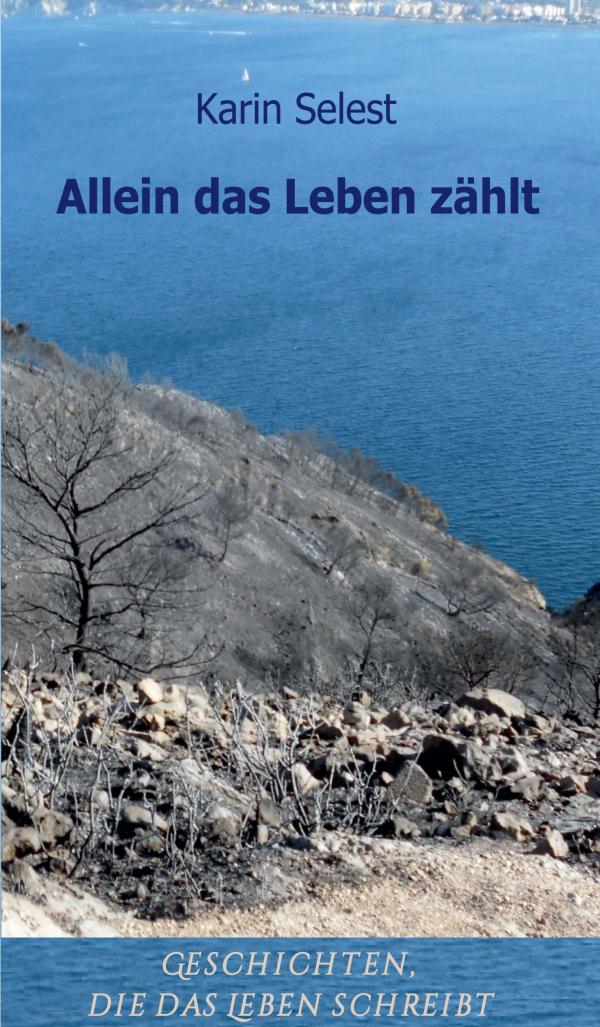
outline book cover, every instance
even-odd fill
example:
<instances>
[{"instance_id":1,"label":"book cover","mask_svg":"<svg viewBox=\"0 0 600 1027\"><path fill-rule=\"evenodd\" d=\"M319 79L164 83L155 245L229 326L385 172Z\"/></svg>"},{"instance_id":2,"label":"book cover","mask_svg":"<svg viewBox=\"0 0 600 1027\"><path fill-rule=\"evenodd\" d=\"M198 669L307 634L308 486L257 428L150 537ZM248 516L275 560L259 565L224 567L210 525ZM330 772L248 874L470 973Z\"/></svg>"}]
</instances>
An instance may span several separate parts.
<instances>
[{"instance_id":1,"label":"book cover","mask_svg":"<svg viewBox=\"0 0 600 1027\"><path fill-rule=\"evenodd\" d=\"M299 0L293 3L203 0L3 0L2 497L2 1016L7 1027L80 1027L119 1020L318 1025L472 1019L501 1027L594 1027L600 1003L600 387L599 312L600 5L594 0L536 4L479 0Z\"/></svg>"}]
</instances>

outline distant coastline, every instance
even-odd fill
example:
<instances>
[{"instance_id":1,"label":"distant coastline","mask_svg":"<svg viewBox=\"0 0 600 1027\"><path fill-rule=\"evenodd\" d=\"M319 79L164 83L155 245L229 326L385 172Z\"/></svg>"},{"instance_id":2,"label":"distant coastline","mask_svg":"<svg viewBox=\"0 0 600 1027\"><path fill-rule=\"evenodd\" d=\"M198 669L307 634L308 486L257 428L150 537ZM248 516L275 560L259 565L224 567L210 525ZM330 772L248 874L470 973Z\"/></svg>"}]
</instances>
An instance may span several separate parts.
<instances>
[{"instance_id":1,"label":"distant coastline","mask_svg":"<svg viewBox=\"0 0 600 1027\"><path fill-rule=\"evenodd\" d=\"M30 16L48 18L78 19L85 18L90 20L105 15L126 14L130 17L140 14L168 17L206 13L229 13L271 17L299 17L314 20L374 21L431 25L512 25L560 29L581 28L600 29L600 3L584 7L578 0L567 0L567 3L487 3L480 0L452 2L448 0L408 0L396 3L362 3L352 0L339 6L335 0L323 0L323 4L291 5L268 3L250 6L244 3L215 3L194 7L183 8L161 6L156 9L141 6L124 10L117 5L98 9L91 14L82 3L80 8L68 7L68 0L66 6L57 4L56 10L41 10L35 5L13 7L9 4L3 5L2 18Z\"/></svg>"}]
</instances>

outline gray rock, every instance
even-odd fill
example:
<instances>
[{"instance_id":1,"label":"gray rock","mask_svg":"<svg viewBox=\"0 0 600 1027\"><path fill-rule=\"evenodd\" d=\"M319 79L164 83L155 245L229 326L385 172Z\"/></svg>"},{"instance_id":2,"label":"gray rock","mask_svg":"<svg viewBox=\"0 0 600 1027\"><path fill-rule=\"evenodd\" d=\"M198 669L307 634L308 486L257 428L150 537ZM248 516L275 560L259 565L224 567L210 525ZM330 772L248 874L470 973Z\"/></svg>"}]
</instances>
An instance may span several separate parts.
<instances>
[{"instance_id":1,"label":"gray rock","mask_svg":"<svg viewBox=\"0 0 600 1027\"><path fill-rule=\"evenodd\" d=\"M40 897L45 892L45 885L38 874L31 865L23 860L15 859L11 866L11 877L16 889L20 893L32 897Z\"/></svg>"},{"instance_id":2,"label":"gray rock","mask_svg":"<svg viewBox=\"0 0 600 1027\"><path fill-rule=\"evenodd\" d=\"M291 772L295 788L300 795L304 796L309 794L320 787L320 781L313 776L305 765L301 763L296 763L292 768Z\"/></svg>"},{"instance_id":3,"label":"gray rock","mask_svg":"<svg viewBox=\"0 0 600 1027\"><path fill-rule=\"evenodd\" d=\"M391 731L396 731L411 724L411 718L400 708L397 708L392 710L381 720L381 724L386 727Z\"/></svg>"},{"instance_id":4,"label":"gray rock","mask_svg":"<svg viewBox=\"0 0 600 1027\"><path fill-rule=\"evenodd\" d=\"M316 725L314 732L318 738L324 741L334 741L342 737L344 733L342 729L338 724L323 721Z\"/></svg>"},{"instance_id":5,"label":"gray rock","mask_svg":"<svg viewBox=\"0 0 600 1027\"><path fill-rule=\"evenodd\" d=\"M236 848L240 842L241 824L240 817L232 810L225 805L219 804L213 807L207 820L208 834L213 842L227 848Z\"/></svg>"},{"instance_id":6,"label":"gray rock","mask_svg":"<svg viewBox=\"0 0 600 1027\"><path fill-rule=\"evenodd\" d=\"M388 787L387 793L390 798L404 800L422 805L430 803L433 795L433 784L427 773L416 763L412 762L404 765Z\"/></svg>"},{"instance_id":7,"label":"gray rock","mask_svg":"<svg viewBox=\"0 0 600 1027\"><path fill-rule=\"evenodd\" d=\"M543 779L536 775L530 775L513 781L507 782L505 790L501 793L503 797L506 791L507 798L520 799L529 803L537 803L545 796L547 789Z\"/></svg>"},{"instance_id":8,"label":"gray rock","mask_svg":"<svg viewBox=\"0 0 600 1027\"><path fill-rule=\"evenodd\" d=\"M496 714L501 717L513 718L512 717L525 718L527 710L524 703L515 696L499 689L487 688L475 688L462 696L458 701L458 705L467 706L473 709L480 710L488 714Z\"/></svg>"},{"instance_id":9,"label":"gray rock","mask_svg":"<svg viewBox=\"0 0 600 1027\"><path fill-rule=\"evenodd\" d=\"M502 831L518 842L525 842L531 840L534 835L534 831L528 820L520 817L508 811L503 812L495 812L492 818L491 825L492 830Z\"/></svg>"},{"instance_id":10,"label":"gray rock","mask_svg":"<svg viewBox=\"0 0 600 1027\"><path fill-rule=\"evenodd\" d=\"M415 838L421 836L422 832L419 826L409 819L402 816L397 816L392 819L390 826L392 834L396 837L410 837Z\"/></svg>"},{"instance_id":11,"label":"gray rock","mask_svg":"<svg viewBox=\"0 0 600 1027\"><path fill-rule=\"evenodd\" d=\"M142 679L136 686L137 692L141 700L152 704L162 702L164 693L162 685L158 682L151 678L147 677Z\"/></svg>"},{"instance_id":12,"label":"gray rock","mask_svg":"<svg viewBox=\"0 0 600 1027\"><path fill-rule=\"evenodd\" d=\"M567 797L572 797L578 794L586 791L586 779L582 775L570 774L562 778L558 783L556 788L560 795Z\"/></svg>"},{"instance_id":13,"label":"gray rock","mask_svg":"<svg viewBox=\"0 0 600 1027\"><path fill-rule=\"evenodd\" d=\"M260 823L257 825L256 838L256 843L259 845L266 845L269 840L269 827L265 824Z\"/></svg>"},{"instance_id":14,"label":"gray rock","mask_svg":"<svg viewBox=\"0 0 600 1027\"><path fill-rule=\"evenodd\" d=\"M447 781L456 776L462 776L465 767L464 744L447 735L426 735L422 744L422 751L418 761L421 766L432 780L443 780Z\"/></svg>"},{"instance_id":15,"label":"gray rock","mask_svg":"<svg viewBox=\"0 0 600 1027\"><path fill-rule=\"evenodd\" d=\"M73 820L68 815L51 810L41 810L36 813L34 819L35 825L39 832L45 848L53 848L68 838L75 826Z\"/></svg>"},{"instance_id":16,"label":"gray rock","mask_svg":"<svg viewBox=\"0 0 600 1027\"><path fill-rule=\"evenodd\" d=\"M257 823L270 827L278 828L281 823L281 812L271 798L266 797L259 800L257 807Z\"/></svg>"},{"instance_id":17,"label":"gray rock","mask_svg":"<svg viewBox=\"0 0 600 1027\"><path fill-rule=\"evenodd\" d=\"M545 826L542 830L540 840L537 847L537 852L543 854L547 854L556 859L566 859L569 855L569 847L563 835L558 830Z\"/></svg>"},{"instance_id":18,"label":"gray rock","mask_svg":"<svg viewBox=\"0 0 600 1027\"><path fill-rule=\"evenodd\" d=\"M169 822L152 810L140 805L129 803L123 806L121 813L121 824L133 830L140 827L150 828L151 827L163 832L167 832Z\"/></svg>"},{"instance_id":19,"label":"gray rock","mask_svg":"<svg viewBox=\"0 0 600 1027\"><path fill-rule=\"evenodd\" d=\"M34 827L16 827L12 826L4 828L2 835L2 863L10 863L18 859L40 852L42 848L42 840L39 832Z\"/></svg>"}]
</instances>

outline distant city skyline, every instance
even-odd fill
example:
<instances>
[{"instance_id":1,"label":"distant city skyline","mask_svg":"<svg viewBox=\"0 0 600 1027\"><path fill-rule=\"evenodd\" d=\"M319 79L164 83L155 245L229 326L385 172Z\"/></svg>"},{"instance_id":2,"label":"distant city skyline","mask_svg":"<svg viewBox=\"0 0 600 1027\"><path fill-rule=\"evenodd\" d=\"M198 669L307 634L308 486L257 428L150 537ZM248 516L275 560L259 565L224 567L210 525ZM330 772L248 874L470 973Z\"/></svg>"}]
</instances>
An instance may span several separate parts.
<instances>
[{"instance_id":1,"label":"distant city skyline","mask_svg":"<svg viewBox=\"0 0 600 1027\"><path fill-rule=\"evenodd\" d=\"M72 16L91 17L120 10L163 13L193 13L210 10L231 9L249 13L302 15L306 16L390 18L402 20L418 20L444 23L469 21L473 22L548 23L571 26L577 25L600 26L600 0L559 0L555 2L531 2L527 0L191 0L163 2L148 0L130 0L125 4L116 0L3 0L2 11L4 16L33 13L51 17Z\"/></svg>"}]
</instances>

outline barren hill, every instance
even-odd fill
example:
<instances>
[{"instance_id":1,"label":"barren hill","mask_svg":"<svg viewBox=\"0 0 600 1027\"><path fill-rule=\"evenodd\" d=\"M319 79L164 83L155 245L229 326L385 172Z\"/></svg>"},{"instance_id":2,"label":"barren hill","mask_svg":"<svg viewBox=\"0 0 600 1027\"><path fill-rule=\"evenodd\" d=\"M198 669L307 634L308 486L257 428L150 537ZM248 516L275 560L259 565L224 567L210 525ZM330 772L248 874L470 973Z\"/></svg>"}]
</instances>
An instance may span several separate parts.
<instances>
[{"instance_id":1,"label":"barren hill","mask_svg":"<svg viewBox=\"0 0 600 1027\"><path fill-rule=\"evenodd\" d=\"M71 580L74 556L54 501L77 462L82 433L103 429L107 448L72 484L78 508L98 508L78 525L82 561L91 563L92 539L102 538L105 548L144 522L148 509L162 514L139 548L123 548L110 557L110 573L94 580L87 613L94 632L89 648L98 674L105 656L124 671L154 672L170 679L201 669L205 680L239 678L252 684L318 682L407 687L418 676L425 691L450 691L485 682L532 693L542 688L538 662L547 663L551 618L537 589L508 566L448 535L443 513L415 489L397 481L360 453L341 453L321 445L312 433L289 433L286 438L260 436L243 418L185 394L155 386L129 386L115 369L96 374L69 362L52 345L27 342L27 360L23 333L5 326L10 358L4 360L5 452L5 655L17 651L16 663L38 659L64 666L77 648L71 638L80 584ZM150 468L156 473L136 491L128 487L114 499L115 489ZM140 608L152 575L170 584ZM18 479L24 462L36 481ZM129 592L136 596L124 604L125 570ZM184 659L197 645L196 662ZM116 641L127 634L130 650ZM165 516L169 499L176 510ZM46 485L52 494L39 499Z\"/></svg>"}]
</instances>

